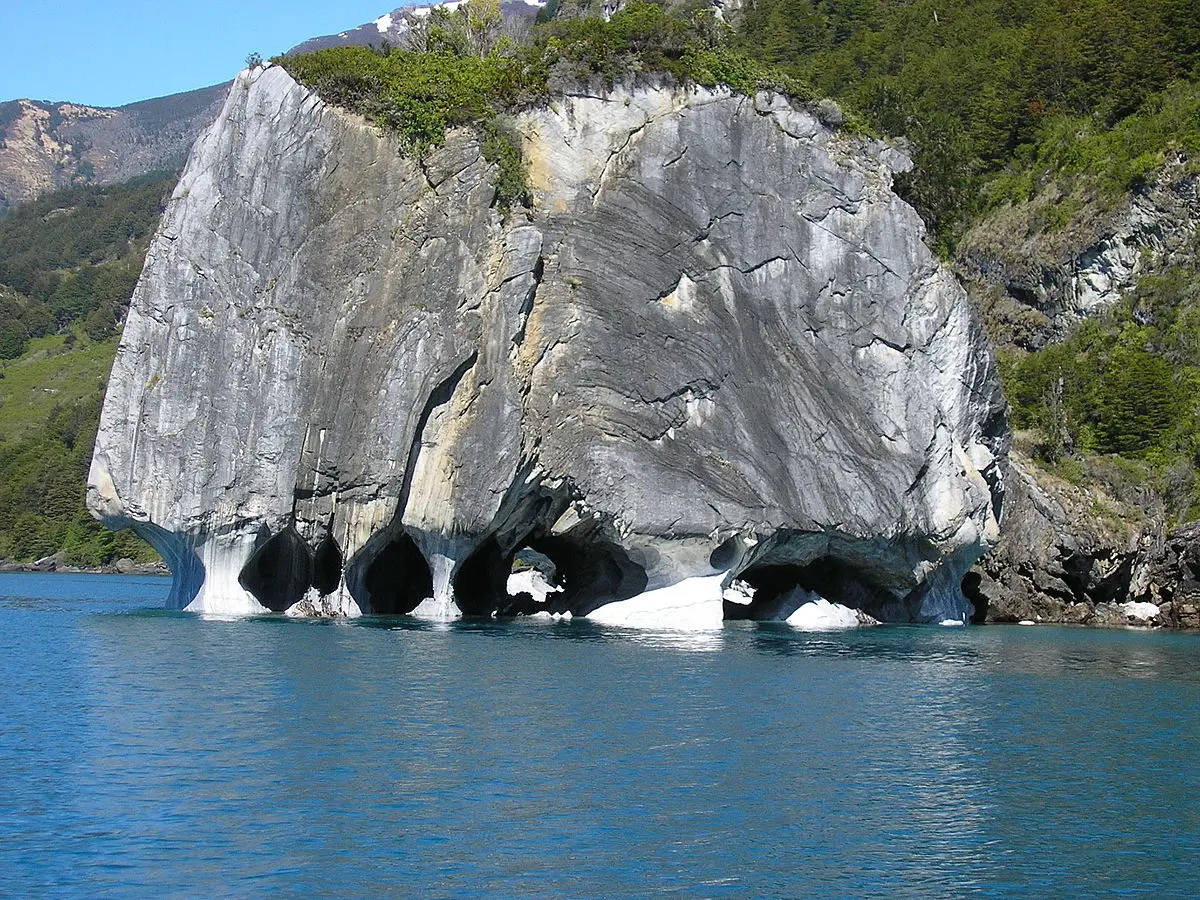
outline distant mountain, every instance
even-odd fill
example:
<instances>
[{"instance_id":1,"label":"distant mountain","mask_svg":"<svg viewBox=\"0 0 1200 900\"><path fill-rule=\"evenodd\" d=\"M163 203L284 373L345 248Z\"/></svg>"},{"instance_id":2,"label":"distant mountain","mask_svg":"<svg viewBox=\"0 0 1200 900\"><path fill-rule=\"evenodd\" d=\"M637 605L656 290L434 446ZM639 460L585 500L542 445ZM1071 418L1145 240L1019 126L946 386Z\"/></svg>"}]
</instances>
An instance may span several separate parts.
<instances>
[{"instance_id":1,"label":"distant mountain","mask_svg":"<svg viewBox=\"0 0 1200 900\"><path fill-rule=\"evenodd\" d=\"M404 46L413 24L429 15L434 8L442 8L450 12L454 11L462 4L457 0L444 3L398 7L374 20L347 31L310 39L292 48L288 53L304 53L340 46L353 46L378 45L385 42L398 46ZM533 20L544 3L533 0L501 0L501 10L507 20Z\"/></svg>"},{"instance_id":2,"label":"distant mountain","mask_svg":"<svg viewBox=\"0 0 1200 900\"><path fill-rule=\"evenodd\" d=\"M0 103L0 215L50 190L74 185L118 183L155 170L171 170L180 167L199 131L214 119L228 90L228 83L112 108L99 108L66 102L50 103L23 99Z\"/></svg>"}]
</instances>

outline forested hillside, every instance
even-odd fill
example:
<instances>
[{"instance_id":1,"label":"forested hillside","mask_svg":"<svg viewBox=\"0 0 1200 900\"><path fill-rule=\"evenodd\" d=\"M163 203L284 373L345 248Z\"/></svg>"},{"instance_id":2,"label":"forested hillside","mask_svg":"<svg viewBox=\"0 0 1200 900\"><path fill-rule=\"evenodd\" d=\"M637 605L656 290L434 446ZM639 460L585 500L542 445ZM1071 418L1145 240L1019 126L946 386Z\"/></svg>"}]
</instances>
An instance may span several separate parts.
<instances>
[{"instance_id":1,"label":"forested hillside","mask_svg":"<svg viewBox=\"0 0 1200 900\"><path fill-rule=\"evenodd\" d=\"M123 557L147 558L150 549L130 533L113 534L92 520L83 507L84 488L105 384L115 351L119 324L139 274L149 240L174 181L173 174L145 176L122 186L75 188L50 194L9 214L0 226L0 558L26 562L61 551L62 563L95 566Z\"/></svg>"},{"instance_id":2,"label":"forested hillside","mask_svg":"<svg viewBox=\"0 0 1200 900\"><path fill-rule=\"evenodd\" d=\"M1173 144L1198 150L1196 75L1200 57L1200 13L1194 0L942 0L758 0L747 7L737 43L857 109L883 134L908 137L916 151L916 170L902 187L933 229L945 251L951 248L957 232L969 219L997 203L1027 199L1041 177L1067 175L1086 177L1110 192L1133 187ZM1119 126L1129 116L1136 116L1132 128Z\"/></svg>"}]
</instances>

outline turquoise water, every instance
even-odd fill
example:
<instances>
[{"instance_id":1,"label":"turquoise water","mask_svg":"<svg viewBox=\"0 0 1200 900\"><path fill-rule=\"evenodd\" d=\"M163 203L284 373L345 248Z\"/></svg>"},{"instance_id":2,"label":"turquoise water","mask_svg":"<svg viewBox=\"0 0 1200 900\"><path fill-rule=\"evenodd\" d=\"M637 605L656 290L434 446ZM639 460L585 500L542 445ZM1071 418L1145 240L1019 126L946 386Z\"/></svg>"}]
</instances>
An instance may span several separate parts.
<instances>
[{"instance_id":1,"label":"turquoise water","mask_svg":"<svg viewBox=\"0 0 1200 900\"><path fill-rule=\"evenodd\" d=\"M1192 897L1200 839L1200 636L1046 628L876 629L822 636L742 623L707 637L627 632L575 622L437 625L391 621L328 624L266 619L224 622L153 610L168 589L165 579L0 574L0 895L530 897Z\"/></svg>"}]
</instances>

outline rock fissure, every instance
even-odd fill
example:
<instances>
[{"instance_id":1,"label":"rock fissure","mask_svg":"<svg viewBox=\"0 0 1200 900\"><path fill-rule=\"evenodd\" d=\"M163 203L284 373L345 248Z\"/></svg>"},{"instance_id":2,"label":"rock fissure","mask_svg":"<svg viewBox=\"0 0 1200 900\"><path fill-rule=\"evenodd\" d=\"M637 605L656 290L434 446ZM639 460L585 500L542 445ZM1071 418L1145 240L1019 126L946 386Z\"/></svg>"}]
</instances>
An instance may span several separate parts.
<instances>
[{"instance_id":1,"label":"rock fissure","mask_svg":"<svg viewBox=\"0 0 1200 900\"><path fill-rule=\"evenodd\" d=\"M662 163L662 168L667 168L676 164L682 160L687 153L688 147L684 146L679 152L679 153L668 160Z\"/></svg>"},{"instance_id":2,"label":"rock fissure","mask_svg":"<svg viewBox=\"0 0 1200 900\"><path fill-rule=\"evenodd\" d=\"M406 462L399 498L398 509L403 511L406 506L412 486L413 475L417 465L426 428L432 415L436 409L449 403L459 384L476 363L479 354L473 353L464 360L429 393L414 426L413 435Z\"/></svg>"},{"instance_id":3,"label":"rock fissure","mask_svg":"<svg viewBox=\"0 0 1200 900\"><path fill-rule=\"evenodd\" d=\"M515 348L519 348L525 339L526 329L536 301L538 290L544 277L545 265L545 257L539 257L530 272L532 281L521 302L518 312L518 327L513 337L512 342Z\"/></svg>"},{"instance_id":4,"label":"rock fissure","mask_svg":"<svg viewBox=\"0 0 1200 900\"><path fill-rule=\"evenodd\" d=\"M610 152L602 167L594 189L591 194L591 198L594 205L604 187L612 166L629 147L635 138L645 130L652 120L648 119L642 124L629 131L621 146Z\"/></svg>"}]
</instances>

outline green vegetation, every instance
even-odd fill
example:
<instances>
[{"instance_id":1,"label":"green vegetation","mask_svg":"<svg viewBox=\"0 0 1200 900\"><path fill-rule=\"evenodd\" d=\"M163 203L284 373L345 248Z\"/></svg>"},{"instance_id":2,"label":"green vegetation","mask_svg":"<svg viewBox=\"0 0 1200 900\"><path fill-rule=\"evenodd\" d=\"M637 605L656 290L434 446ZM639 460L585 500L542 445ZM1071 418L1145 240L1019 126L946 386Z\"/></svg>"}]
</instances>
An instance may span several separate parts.
<instances>
[{"instance_id":1,"label":"green vegetation","mask_svg":"<svg viewBox=\"0 0 1200 900\"><path fill-rule=\"evenodd\" d=\"M949 252L960 228L987 205L1030 194L1041 179L1062 172L1085 172L1122 190L1152 167L1173 140L1195 143L1195 79L1200 73L1200 26L1193 0L915 0L760 0L747 10L739 38L741 46L859 111L879 132L906 136L914 143L916 170L898 184ZM1003 175L996 187L985 191L988 180ZM1112 128L1136 112L1126 128ZM1190 80L1193 84L1172 89L1173 82Z\"/></svg>"},{"instance_id":2,"label":"green vegetation","mask_svg":"<svg viewBox=\"0 0 1200 900\"><path fill-rule=\"evenodd\" d=\"M74 332L66 334L34 339L23 357L3 364L0 370L0 448L17 443L55 416L57 408L89 402L103 392L116 348L115 338L98 343Z\"/></svg>"},{"instance_id":3,"label":"green vegetation","mask_svg":"<svg viewBox=\"0 0 1200 900\"><path fill-rule=\"evenodd\" d=\"M418 53L346 46L279 60L296 79L314 88L326 100L361 113L400 135L404 152L416 156L444 143L444 132L451 126L485 122L500 108L517 102L531 77L514 57L493 53L485 57L461 56L447 52Z\"/></svg>"},{"instance_id":4,"label":"green vegetation","mask_svg":"<svg viewBox=\"0 0 1200 900\"><path fill-rule=\"evenodd\" d=\"M468 124L481 130L486 158L498 164L497 205L506 208L525 201L525 182L519 147L502 126L504 113L547 100L551 78L583 80L599 75L609 81L637 72L662 72L681 80L712 86L722 82L745 94L769 85L807 96L796 79L724 44L724 29L716 28L708 11L684 20L642 0L634 0L608 22L593 18L545 22L536 27L528 43L518 46L499 34L496 0L471 0L452 15L437 10L417 41L426 48L425 53L381 48L345 47L275 58L293 77L317 91L325 100L357 112L398 135L404 154L415 157L444 144L447 129Z\"/></svg>"},{"instance_id":5,"label":"green vegetation","mask_svg":"<svg viewBox=\"0 0 1200 900\"><path fill-rule=\"evenodd\" d=\"M105 385L116 347L115 339L96 343L83 335L69 334L35 339L24 356L0 368L0 558L28 562L60 551L64 563L94 567L124 557L140 560L154 559L153 551L130 532L112 533L90 518L83 505L84 489Z\"/></svg>"},{"instance_id":6,"label":"green vegetation","mask_svg":"<svg viewBox=\"0 0 1200 900\"><path fill-rule=\"evenodd\" d=\"M1200 83L1182 80L1147 98L1140 109L1110 127L1093 117L1059 116L1049 119L1040 129L1035 143L1018 148L1009 167L984 186L985 204L991 208L1005 202L1019 203L1033 198L1048 173L1087 201L1112 207L1131 190L1143 186L1174 155L1189 159L1188 171L1195 172L1200 166L1200 108ZM1072 217L1073 208L1083 202L1077 199L1050 226L1063 227Z\"/></svg>"},{"instance_id":7,"label":"green vegetation","mask_svg":"<svg viewBox=\"0 0 1200 900\"><path fill-rule=\"evenodd\" d=\"M1035 430L1037 454L1046 462L1059 463L1073 456L1112 455L1147 462L1158 477L1173 513L1182 520L1200 517L1200 485L1195 474L1200 465L1200 265L1197 253L1189 264L1172 267L1159 276L1143 278L1137 289L1104 316L1080 323L1064 341L1023 357L1003 356L1001 368L1016 428Z\"/></svg>"},{"instance_id":8,"label":"green vegetation","mask_svg":"<svg viewBox=\"0 0 1200 900\"><path fill-rule=\"evenodd\" d=\"M107 187L78 187L52 193L14 211L0 222L0 359L19 358L31 338L58 333L78 323L93 340L103 340L113 335L138 277L150 235L159 218L174 181L173 174L153 174L122 185Z\"/></svg>"},{"instance_id":9,"label":"green vegetation","mask_svg":"<svg viewBox=\"0 0 1200 900\"><path fill-rule=\"evenodd\" d=\"M532 54L546 70L580 81L599 74L610 83L622 76L642 72L668 73L681 83L693 83L710 87L723 84L745 95L764 88L777 89L808 100L813 95L810 89L800 80L732 45L732 32L714 20L711 9L700 8L687 17L666 12L662 7L637 0L633 0L607 22L597 18L553 21L535 30L532 42ZM541 83L538 96L545 97L547 88Z\"/></svg>"},{"instance_id":10,"label":"green vegetation","mask_svg":"<svg viewBox=\"0 0 1200 900\"><path fill-rule=\"evenodd\" d=\"M156 226L175 176L158 174L118 186L78 188L53 193L16 210L0 222L0 558L27 562L60 551L65 563L95 566L120 558L153 559L153 551L131 533L111 533L92 520L84 508L84 488L105 385L116 348L115 336L142 265L150 234Z\"/></svg>"}]
</instances>

